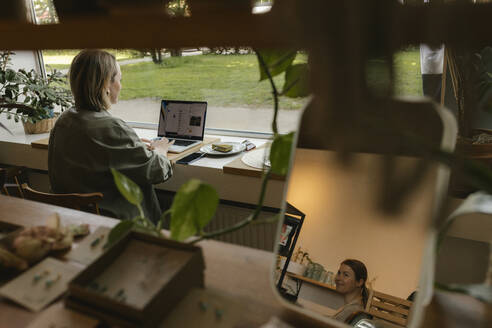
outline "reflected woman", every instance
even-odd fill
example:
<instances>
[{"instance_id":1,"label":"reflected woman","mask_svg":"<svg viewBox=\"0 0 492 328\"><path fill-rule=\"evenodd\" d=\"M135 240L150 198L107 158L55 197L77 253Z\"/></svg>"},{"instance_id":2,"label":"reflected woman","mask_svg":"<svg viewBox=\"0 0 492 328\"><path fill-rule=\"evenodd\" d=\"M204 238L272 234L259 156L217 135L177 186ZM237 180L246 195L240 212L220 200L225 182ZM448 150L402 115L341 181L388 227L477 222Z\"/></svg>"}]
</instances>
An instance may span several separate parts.
<instances>
[{"instance_id":1,"label":"reflected woman","mask_svg":"<svg viewBox=\"0 0 492 328\"><path fill-rule=\"evenodd\" d=\"M104 214L117 217L121 219L132 218L140 214L137 207L127 202L116 188L110 169L114 168L127 176L141 187L143 194L142 208L145 216L155 222L159 219L161 211L157 197L152 185L163 182L172 176L172 166L166 155L170 144L166 138L152 142L138 137L132 128L122 120L111 115L109 111L112 105L117 103L121 87L121 70L114 56L106 51L98 50L83 50L73 59L70 69L70 86L75 102L75 108L62 112L50 134L48 162L48 170L52 190L56 193L76 193L103 192L104 198L99 205Z\"/></svg>"},{"instance_id":2,"label":"reflected woman","mask_svg":"<svg viewBox=\"0 0 492 328\"><path fill-rule=\"evenodd\" d=\"M353 259L346 259L341 263L335 279L336 290L344 296L344 304L333 316L334 319L345 322L348 317L355 312L363 311L367 303L368 297L368 291L365 285L368 276L366 266L360 261Z\"/></svg>"}]
</instances>

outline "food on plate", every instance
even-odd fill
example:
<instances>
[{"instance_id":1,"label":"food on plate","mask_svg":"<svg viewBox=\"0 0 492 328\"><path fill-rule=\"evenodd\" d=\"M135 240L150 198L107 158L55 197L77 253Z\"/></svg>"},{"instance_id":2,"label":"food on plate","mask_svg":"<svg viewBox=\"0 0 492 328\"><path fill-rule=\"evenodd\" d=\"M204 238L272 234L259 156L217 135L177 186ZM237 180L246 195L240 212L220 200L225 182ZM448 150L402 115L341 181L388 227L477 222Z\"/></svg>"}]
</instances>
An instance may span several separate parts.
<instances>
[{"instance_id":1,"label":"food on plate","mask_svg":"<svg viewBox=\"0 0 492 328\"><path fill-rule=\"evenodd\" d=\"M213 150L225 153L230 152L232 149L233 148L232 145L228 144L220 143L215 143L211 145Z\"/></svg>"}]
</instances>

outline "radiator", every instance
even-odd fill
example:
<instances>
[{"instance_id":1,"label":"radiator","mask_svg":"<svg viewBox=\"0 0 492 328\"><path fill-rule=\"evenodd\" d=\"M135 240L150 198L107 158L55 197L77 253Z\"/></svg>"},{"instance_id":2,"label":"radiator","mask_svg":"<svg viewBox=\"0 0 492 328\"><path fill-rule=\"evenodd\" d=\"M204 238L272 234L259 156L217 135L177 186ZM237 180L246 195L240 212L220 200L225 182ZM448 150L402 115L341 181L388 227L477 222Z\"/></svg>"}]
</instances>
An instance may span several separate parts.
<instances>
[{"instance_id":1,"label":"radiator","mask_svg":"<svg viewBox=\"0 0 492 328\"><path fill-rule=\"evenodd\" d=\"M234 244L270 251L273 251L277 228L278 220L277 222L262 224L251 224L241 229L218 237L213 239ZM254 211L252 209L231 205L219 204L215 217L214 217L204 231L211 231L225 228L225 227L233 225L244 219ZM267 211L262 211L259 219L267 219L273 217L275 213Z\"/></svg>"}]
</instances>

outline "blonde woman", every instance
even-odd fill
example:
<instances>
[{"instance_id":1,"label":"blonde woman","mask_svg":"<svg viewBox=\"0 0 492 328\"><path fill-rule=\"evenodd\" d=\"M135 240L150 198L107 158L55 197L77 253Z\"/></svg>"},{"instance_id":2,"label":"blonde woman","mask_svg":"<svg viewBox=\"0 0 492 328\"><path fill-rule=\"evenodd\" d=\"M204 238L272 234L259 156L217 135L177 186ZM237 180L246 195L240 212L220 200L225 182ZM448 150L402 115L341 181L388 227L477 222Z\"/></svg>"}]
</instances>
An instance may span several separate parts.
<instances>
[{"instance_id":1,"label":"blonde woman","mask_svg":"<svg viewBox=\"0 0 492 328\"><path fill-rule=\"evenodd\" d=\"M163 182L172 176L172 166L166 155L170 144L166 138L155 141L141 140L132 129L122 120L111 115L109 111L112 105L117 103L121 87L121 70L114 56L106 51L98 50L83 50L73 59L70 69L70 87L75 100L75 107L65 111L60 116L50 134L49 148L48 169L52 191L56 193L84 192L103 192L104 198L100 205L106 214L122 219L131 218L139 214L137 208L126 201L116 189L110 169L114 168L126 175L139 185L145 195L142 204L145 215L154 222L159 219L161 211L157 197L152 185Z\"/></svg>"}]
</instances>

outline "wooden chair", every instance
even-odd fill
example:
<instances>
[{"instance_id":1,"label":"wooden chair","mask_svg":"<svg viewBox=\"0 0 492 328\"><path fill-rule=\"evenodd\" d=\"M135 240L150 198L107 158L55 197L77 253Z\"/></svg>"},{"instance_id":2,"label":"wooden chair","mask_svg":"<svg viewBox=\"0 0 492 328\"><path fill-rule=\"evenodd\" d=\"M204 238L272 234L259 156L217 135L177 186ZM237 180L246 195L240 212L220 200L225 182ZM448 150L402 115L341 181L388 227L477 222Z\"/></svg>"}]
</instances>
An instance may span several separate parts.
<instances>
[{"instance_id":1,"label":"wooden chair","mask_svg":"<svg viewBox=\"0 0 492 328\"><path fill-rule=\"evenodd\" d=\"M25 198L31 200L79 210L89 211L93 213L100 214L98 204L103 198L103 194L99 192L91 193L73 193L61 194L47 193L34 190L26 184L22 184L21 186Z\"/></svg>"},{"instance_id":2,"label":"wooden chair","mask_svg":"<svg viewBox=\"0 0 492 328\"><path fill-rule=\"evenodd\" d=\"M0 188L4 194L10 196L10 194L7 187L16 187L18 191L20 197L23 198L23 195L21 187L21 183L19 179L21 175L25 172L25 167L14 166L12 167L4 168L0 168ZM7 183L13 179L15 183Z\"/></svg>"},{"instance_id":3,"label":"wooden chair","mask_svg":"<svg viewBox=\"0 0 492 328\"><path fill-rule=\"evenodd\" d=\"M365 312L373 316L374 319L382 319L398 325L406 327L411 306L412 306L412 302L407 300L386 294L376 291L371 291L369 297L365 310Z\"/></svg>"},{"instance_id":4,"label":"wooden chair","mask_svg":"<svg viewBox=\"0 0 492 328\"><path fill-rule=\"evenodd\" d=\"M0 169L0 189L3 190L6 179L6 170L1 168Z\"/></svg>"}]
</instances>

